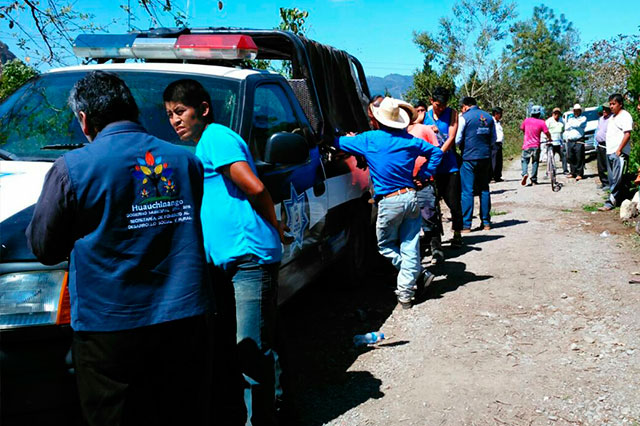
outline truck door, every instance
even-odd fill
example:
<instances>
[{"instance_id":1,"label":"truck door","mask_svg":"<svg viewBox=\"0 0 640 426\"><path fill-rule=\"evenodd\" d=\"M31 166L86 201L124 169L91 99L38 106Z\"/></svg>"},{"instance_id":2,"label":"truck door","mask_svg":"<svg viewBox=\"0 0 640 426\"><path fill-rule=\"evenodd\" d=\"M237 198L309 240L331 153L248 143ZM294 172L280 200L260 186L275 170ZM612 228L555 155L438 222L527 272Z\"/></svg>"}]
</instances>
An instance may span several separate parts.
<instances>
[{"instance_id":1,"label":"truck door","mask_svg":"<svg viewBox=\"0 0 640 426\"><path fill-rule=\"evenodd\" d=\"M324 228L327 211L327 189L325 176L318 148L315 143L310 126L290 88L277 82L258 82L253 93L253 103L251 125L248 141L261 178L269 190L274 201L278 219L284 220L292 231L293 243L284 247L280 288L282 298L302 284L319 271L321 267L319 248L324 236ZM298 164L270 164L265 161L265 149L268 139L280 132L298 134L306 139L309 152L308 160Z\"/></svg>"}]
</instances>

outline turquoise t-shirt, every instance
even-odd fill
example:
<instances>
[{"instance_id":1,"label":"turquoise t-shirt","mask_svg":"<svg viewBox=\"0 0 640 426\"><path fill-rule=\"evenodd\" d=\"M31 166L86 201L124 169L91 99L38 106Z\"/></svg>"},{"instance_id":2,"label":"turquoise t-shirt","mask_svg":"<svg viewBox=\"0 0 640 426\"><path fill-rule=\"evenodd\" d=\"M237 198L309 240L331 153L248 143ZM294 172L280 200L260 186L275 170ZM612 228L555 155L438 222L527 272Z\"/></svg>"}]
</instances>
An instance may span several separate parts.
<instances>
[{"instance_id":1,"label":"turquoise t-shirt","mask_svg":"<svg viewBox=\"0 0 640 426\"><path fill-rule=\"evenodd\" d=\"M223 266L246 255L254 255L259 263L266 264L278 262L282 259L282 248L278 231L253 209L245 193L219 171L223 167L239 161L246 161L256 175L257 173L255 165L247 145L239 135L227 127L217 124L209 124L196 147L196 154L204 166L204 192L201 213L201 218L207 261L218 266Z\"/></svg>"}]
</instances>

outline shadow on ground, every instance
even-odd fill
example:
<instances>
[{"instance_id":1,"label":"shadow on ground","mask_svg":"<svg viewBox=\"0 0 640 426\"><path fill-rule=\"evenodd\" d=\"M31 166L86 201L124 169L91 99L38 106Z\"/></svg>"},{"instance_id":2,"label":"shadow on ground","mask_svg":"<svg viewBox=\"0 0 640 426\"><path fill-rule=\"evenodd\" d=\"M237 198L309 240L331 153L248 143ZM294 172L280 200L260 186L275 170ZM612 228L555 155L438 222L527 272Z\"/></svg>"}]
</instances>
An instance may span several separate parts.
<instances>
[{"instance_id":1,"label":"shadow on ground","mask_svg":"<svg viewBox=\"0 0 640 426\"><path fill-rule=\"evenodd\" d=\"M427 299L435 299L440 298L446 293L454 291L463 286L473 282L488 280L494 276L490 275L477 275L472 272L466 270L466 264L462 262L458 262L447 260L444 264L430 268L430 271L435 274L437 278L427 290L424 297L416 302L420 303Z\"/></svg>"},{"instance_id":2,"label":"shadow on ground","mask_svg":"<svg viewBox=\"0 0 640 426\"><path fill-rule=\"evenodd\" d=\"M359 285L353 285L340 278L342 274L339 268L335 268L297 294L280 309L280 318L283 352L284 387L288 395L284 398L290 402L287 424L298 425L322 425L370 399L378 399L385 395L380 389L382 381L367 371L346 371L362 353L372 350L388 350L395 346L405 344L409 342L394 342L373 347L354 347L353 336L379 330L397 305L394 289L396 280L394 271L390 264L380 263L378 270L372 272L372 277ZM387 262L380 258L379 262Z\"/></svg>"}]
</instances>

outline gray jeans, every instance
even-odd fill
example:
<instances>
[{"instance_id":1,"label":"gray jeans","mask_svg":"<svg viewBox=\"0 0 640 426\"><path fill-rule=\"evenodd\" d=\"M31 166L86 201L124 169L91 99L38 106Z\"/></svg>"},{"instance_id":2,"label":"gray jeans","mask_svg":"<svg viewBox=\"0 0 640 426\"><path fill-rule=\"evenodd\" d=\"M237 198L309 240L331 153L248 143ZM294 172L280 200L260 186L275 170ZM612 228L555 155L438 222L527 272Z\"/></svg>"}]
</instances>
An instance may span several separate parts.
<instances>
[{"instance_id":1,"label":"gray jeans","mask_svg":"<svg viewBox=\"0 0 640 426\"><path fill-rule=\"evenodd\" d=\"M615 153L611 154L607 154L607 172L610 190L611 192L609 198L606 202L605 205L609 207L616 207L622 202L623 194L623 180L622 178L628 162L628 156L624 153L618 156Z\"/></svg>"}]
</instances>

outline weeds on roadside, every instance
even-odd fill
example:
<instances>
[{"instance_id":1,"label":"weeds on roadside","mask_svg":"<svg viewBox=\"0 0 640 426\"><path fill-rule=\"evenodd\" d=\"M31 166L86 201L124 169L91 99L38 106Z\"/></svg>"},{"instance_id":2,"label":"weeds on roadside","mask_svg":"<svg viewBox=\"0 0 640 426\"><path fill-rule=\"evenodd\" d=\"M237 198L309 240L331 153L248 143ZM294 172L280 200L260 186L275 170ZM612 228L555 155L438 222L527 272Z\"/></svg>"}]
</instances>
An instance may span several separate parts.
<instances>
[{"instance_id":1,"label":"weeds on roadside","mask_svg":"<svg viewBox=\"0 0 640 426\"><path fill-rule=\"evenodd\" d=\"M509 212L503 211L491 210L490 212L490 216L496 216L505 215Z\"/></svg>"},{"instance_id":2,"label":"weeds on roadside","mask_svg":"<svg viewBox=\"0 0 640 426\"><path fill-rule=\"evenodd\" d=\"M565 213L571 213L574 211L571 209L562 209L561 211Z\"/></svg>"},{"instance_id":3,"label":"weeds on roadside","mask_svg":"<svg viewBox=\"0 0 640 426\"><path fill-rule=\"evenodd\" d=\"M594 203L587 204L582 206L583 211L588 212L594 212L598 211L598 208L603 206L605 204L596 202Z\"/></svg>"}]
</instances>

